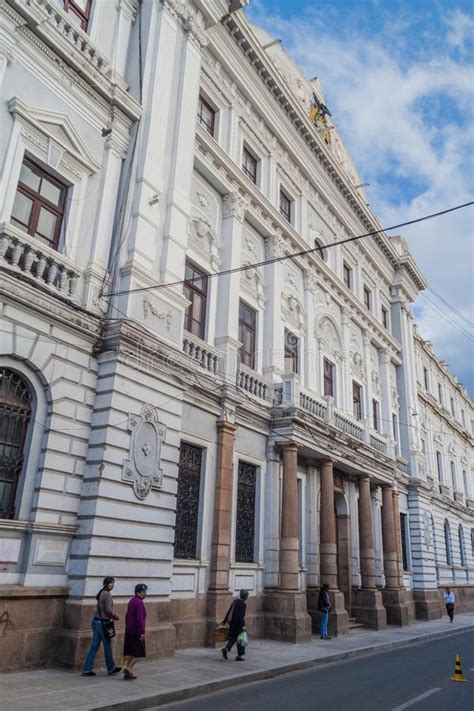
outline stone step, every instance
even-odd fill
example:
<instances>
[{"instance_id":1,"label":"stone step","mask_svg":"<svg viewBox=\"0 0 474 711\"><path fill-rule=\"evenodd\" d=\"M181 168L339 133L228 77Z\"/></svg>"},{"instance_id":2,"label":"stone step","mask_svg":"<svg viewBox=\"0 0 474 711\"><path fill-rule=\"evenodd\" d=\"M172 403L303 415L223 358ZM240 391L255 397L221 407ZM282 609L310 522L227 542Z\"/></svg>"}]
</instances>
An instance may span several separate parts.
<instances>
[{"instance_id":1,"label":"stone step","mask_svg":"<svg viewBox=\"0 0 474 711\"><path fill-rule=\"evenodd\" d=\"M360 623L357 622L355 618L349 618L349 629L350 631L358 629L362 629L364 628L364 624Z\"/></svg>"}]
</instances>

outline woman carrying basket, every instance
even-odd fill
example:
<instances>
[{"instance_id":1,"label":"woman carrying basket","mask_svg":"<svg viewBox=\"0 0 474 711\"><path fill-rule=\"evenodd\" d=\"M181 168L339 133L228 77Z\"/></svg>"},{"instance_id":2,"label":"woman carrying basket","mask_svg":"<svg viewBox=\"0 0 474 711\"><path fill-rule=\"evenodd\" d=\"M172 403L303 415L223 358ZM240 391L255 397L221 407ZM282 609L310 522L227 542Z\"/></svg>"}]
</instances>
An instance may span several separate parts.
<instances>
[{"instance_id":1,"label":"woman carrying basket","mask_svg":"<svg viewBox=\"0 0 474 711\"><path fill-rule=\"evenodd\" d=\"M237 642L237 652L236 661L244 661L245 648L238 639L241 634L246 629L245 624L246 602L250 593L246 590L241 590L239 594L239 598L233 601L222 624L229 624L229 637L226 645L221 649L224 659L228 660L228 653Z\"/></svg>"}]
</instances>

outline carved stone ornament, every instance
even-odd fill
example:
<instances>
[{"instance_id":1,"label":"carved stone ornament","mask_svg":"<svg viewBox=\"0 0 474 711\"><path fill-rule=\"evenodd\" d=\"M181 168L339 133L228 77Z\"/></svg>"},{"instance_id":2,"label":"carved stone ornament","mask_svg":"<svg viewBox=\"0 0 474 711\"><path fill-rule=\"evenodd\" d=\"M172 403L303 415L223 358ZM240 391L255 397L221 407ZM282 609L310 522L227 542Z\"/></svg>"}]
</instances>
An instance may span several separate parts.
<instances>
[{"instance_id":1,"label":"carved stone ornament","mask_svg":"<svg viewBox=\"0 0 474 711\"><path fill-rule=\"evenodd\" d=\"M166 427L159 422L158 412L156 408L149 404L145 404L142 409L140 415L129 415L128 429L132 433L128 460L124 460L123 467L122 479L132 484L135 495L139 500L144 500L152 488L157 489L161 488L163 472L160 466L162 442L166 435Z\"/></svg>"},{"instance_id":2,"label":"carved stone ornament","mask_svg":"<svg viewBox=\"0 0 474 711\"><path fill-rule=\"evenodd\" d=\"M143 308L145 321L151 317L166 321L166 330L169 331L171 324L173 320L173 314L169 308L168 311L164 311L157 309L155 305L145 296L143 299Z\"/></svg>"},{"instance_id":3,"label":"carved stone ornament","mask_svg":"<svg viewBox=\"0 0 474 711\"><path fill-rule=\"evenodd\" d=\"M236 192L226 194L223 198L223 217L236 217L241 223L244 219L245 213L248 207L248 201L243 196Z\"/></svg>"}]
</instances>

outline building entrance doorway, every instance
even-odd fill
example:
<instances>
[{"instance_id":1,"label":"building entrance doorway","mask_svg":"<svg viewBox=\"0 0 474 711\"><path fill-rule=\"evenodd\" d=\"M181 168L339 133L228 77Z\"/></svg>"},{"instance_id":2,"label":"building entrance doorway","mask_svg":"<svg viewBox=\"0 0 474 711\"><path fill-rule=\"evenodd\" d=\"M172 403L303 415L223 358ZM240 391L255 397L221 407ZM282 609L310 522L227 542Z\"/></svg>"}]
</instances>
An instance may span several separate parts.
<instances>
[{"instance_id":1,"label":"building entrance doorway","mask_svg":"<svg viewBox=\"0 0 474 711\"><path fill-rule=\"evenodd\" d=\"M351 605L351 589L352 585L351 564L350 518L346 499L343 493L336 491L334 497L337 531L337 558L338 588L344 595L345 609L350 613Z\"/></svg>"}]
</instances>

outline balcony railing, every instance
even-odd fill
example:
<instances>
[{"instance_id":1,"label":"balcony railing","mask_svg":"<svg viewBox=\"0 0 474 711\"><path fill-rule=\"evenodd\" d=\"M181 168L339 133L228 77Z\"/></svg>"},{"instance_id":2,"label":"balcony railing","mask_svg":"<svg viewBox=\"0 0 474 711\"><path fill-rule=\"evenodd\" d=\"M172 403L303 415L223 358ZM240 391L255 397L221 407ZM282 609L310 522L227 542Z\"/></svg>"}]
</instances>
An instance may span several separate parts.
<instances>
[{"instance_id":1,"label":"balcony railing","mask_svg":"<svg viewBox=\"0 0 474 711\"><path fill-rule=\"evenodd\" d=\"M370 435L370 445L381 453L386 454L387 450L387 444L386 439L382 435L371 432Z\"/></svg>"},{"instance_id":2,"label":"balcony railing","mask_svg":"<svg viewBox=\"0 0 474 711\"><path fill-rule=\"evenodd\" d=\"M266 400L270 398L271 383L265 379L255 371L240 363L237 373L237 387L239 387L250 394L262 400Z\"/></svg>"},{"instance_id":3,"label":"balcony railing","mask_svg":"<svg viewBox=\"0 0 474 711\"><path fill-rule=\"evenodd\" d=\"M1 224L0 229L0 266L13 273L20 274L43 288L72 301L77 301L76 291L81 272L73 262L63 255L20 230L8 224Z\"/></svg>"},{"instance_id":4,"label":"balcony railing","mask_svg":"<svg viewBox=\"0 0 474 711\"><path fill-rule=\"evenodd\" d=\"M326 403L322 402L307 394L303 392L300 392L300 404L301 408L307 411L313 415L322 419L327 419L328 408Z\"/></svg>"},{"instance_id":5,"label":"balcony railing","mask_svg":"<svg viewBox=\"0 0 474 711\"><path fill-rule=\"evenodd\" d=\"M339 412L336 411L334 414L334 422L336 426L347 434L364 442L365 436L365 429L363 424L357 423Z\"/></svg>"},{"instance_id":6,"label":"balcony railing","mask_svg":"<svg viewBox=\"0 0 474 711\"><path fill-rule=\"evenodd\" d=\"M183 352L190 357L197 361L200 366L211 373L216 374L219 369L219 363L222 356L220 352L213 348L208 344L189 333L185 332L183 339Z\"/></svg>"}]
</instances>

